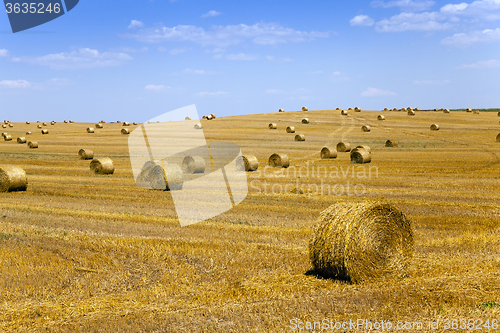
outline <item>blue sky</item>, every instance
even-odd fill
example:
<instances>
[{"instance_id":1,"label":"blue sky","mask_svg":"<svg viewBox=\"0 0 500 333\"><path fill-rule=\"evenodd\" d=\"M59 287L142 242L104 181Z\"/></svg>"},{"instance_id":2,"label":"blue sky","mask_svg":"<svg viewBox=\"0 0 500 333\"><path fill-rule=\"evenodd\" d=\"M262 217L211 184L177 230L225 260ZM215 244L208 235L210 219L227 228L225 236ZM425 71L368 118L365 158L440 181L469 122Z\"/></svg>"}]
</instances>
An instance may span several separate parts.
<instances>
[{"instance_id":1,"label":"blue sky","mask_svg":"<svg viewBox=\"0 0 500 333\"><path fill-rule=\"evenodd\" d=\"M481 0L465 2L435 1L264 1L136 0L127 2L114 0L82 0L73 10L57 19L24 32L12 34L6 13L0 14L0 107L4 115L12 121L73 119L77 121L118 120L145 121L165 112L195 103L200 115L213 113L222 116L300 109L303 105L313 109L329 109L359 106L364 109L415 107L424 108L477 108L500 107L500 0Z\"/></svg>"}]
</instances>

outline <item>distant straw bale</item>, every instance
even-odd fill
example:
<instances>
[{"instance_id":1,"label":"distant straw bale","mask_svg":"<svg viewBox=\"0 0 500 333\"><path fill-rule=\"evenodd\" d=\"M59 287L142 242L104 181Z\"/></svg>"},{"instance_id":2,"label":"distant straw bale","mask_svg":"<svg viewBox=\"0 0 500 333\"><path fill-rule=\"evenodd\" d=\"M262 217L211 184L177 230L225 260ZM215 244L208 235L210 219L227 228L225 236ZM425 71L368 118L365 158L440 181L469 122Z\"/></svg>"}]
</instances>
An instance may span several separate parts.
<instances>
[{"instance_id":1,"label":"distant straw bale","mask_svg":"<svg viewBox=\"0 0 500 333\"><path fill-rule=\"evenodd\" d=\"M104 158L95 159L91 161L90 166L90 170L95 174L113 174L115 169L114 168L113 162L110 158L106 157L102 157Z\"/></svg>"},{"instance_id":2,"label":"distant straw bale","mask_svg":"<svg viewBox=\"0 0 500 333\"><path fill-rule=\"evenodd\" d=\"M15 126L11 123L10 123L7 125L11 128Z\"/></svg>"},{"instance_id":3,"label":"distant straw bale","mask_svg":"<svg viewBox=\"0 0 500 333\"><path fill-rule=\"evenodd\" d=\"M130 126L130 122L126 121L124 122L123 122L122 126Z\"/></svg>"},{"instance_id":4,"label":"distant straw bale","mask_svg":"<svg viewBox=\"0 0 500 333\"><path fill-rule=\"evenodd\" d=\"M308 107L302 107L302 111L308 111Z\"/></svg>"},{"instance_id":5,"label":"distant straw bale","mask_svg":"<svg viewBox=\"0 0 500 333\"><path fill-rule=\"evenodd\" d=\"M361 128L362 131L365 132L369 132L371 131L371 127L367 125L363 125Z\"/></svg>"},{"instance_id":6,"label":"distant straw bale","mask_svg":"<svg viewBox=\"0 0 500 333\"><path fill-rule=\"evenodd\" d=\"M122 129L121 130L121 134L126 135L130 134L130 131L128 129L124 128Z\"/></svg>"},{"instance_id":7,"label":"distant straw bale","mask_svg":"<svg viewBox=\"0 0 500 333\"><path fill-rule=\"evenodd\" d=\"M0 192L26 191L28 184L26 173L22 168L16 166L4 165L0 167Z\"/></svg>"},{"instance_id":8,"label":"distant straw bale","mask_svg":"<svg viewBox=\"0 0 500 333\"><path fill-rule=\"evenodd\" d=\"M7 132L3 132L2 135L2 137L4 137L9 134Z\"/></svg>"},{"instance_id":9,"label":"distant straw bale","mask_svg":"<svg viewBox=\"0 0 500 333\"><path fill-rule=\"evenodd\" d=\"M360 145L356 146L352 151L351 149L351 152L356 150L363 149L371 153L371 148L369 146L365 145Z\"/></svg>"},{"instance_id":10,"label":"distant straw bale","mask_svg":"<svg viewBox=\"0 0 500 333\"><path fill-rule=\"evenodd\" d=\"M34 149L38 148L38 142L33 141L29 141L28 144L27 144L30 149Z\"/></svg>"},{"instance_id":11,"label":"distant straw bale","mask_svg":"<svg viewBox=\"0 0 500 333\"><path fill-rule=\"evenodd\" d=\"M289 133L295 133L295 127L293 126L289 126L286 128L286 132Z\"/></svg>"},{"instance_id":12,"label":"distant straw bale","mask_svg":"<svg viewBox=\"0 0 500 333\"><path fill-rule=\"evenodd\" d=\"M341 115L348 115L348 111L344 110L341 110Z\"/></svg>"},{"instance_id":13,"label":"distant straw bale","mask_svg":"<svg viewBox=\"0 0 500 333\"><path fill-rule=\"evenodd\" d=\"M445 109L444 108L443 113L450 113L450 110L449 109Z\"/></svg>"},{"instance_id":14,"label":"distant straw bale","mask_svg":"<svg viewBox=\"0 0 500 333\"><path fill-rule=\"evenodd\" d=\"M388 108L384 108L383 110L384 112L388 112L389 111Z\"/></svg>"},{"instance_id":15,"label":"distant straw bale","mask_svg":"<svg viewBox=\"0 0 500 333\"><path fill-rule=\"evenodd\" d=\"M242 155L244 156L239 156L236 160L236 169L239 171L249 171L247 172L255 171L258 169L259 163L256 157L252 155Z\"/></svg>"},{"instance_id":16,"label":"distant straw bale","mask_svg":"<svg viewBox=\"0 0 500 333\"><path fill-rule=\"evenodd\" d=\"M415 111L411 110L408 110L407 113L407 115L411 116L415 116Z\"/></svg>"},{"instance_id":17,"label":"distant straw bale","mask_svg":"<svg viewBox=\"0 0 500 333\"><path fill-rule=\"evenodd\" d=\"M191 120L191 117L188 116L186 117L185 118L186 121Z\"/></svg>"},{"instance_id":18,"label":"distant straw bale","mask_svg":"<svg viewBox=\"0 0 500 333\"><path fill-rule=\"evenodd\" d=\"M285 110L281 108L280 108L278 112L285 112Z\"/></svg>"},{"instance_id":19,"label":"distant straw bale","mask_svg":"<svg viewBox=\"0 0 500 333\"><path fill-rule=\"evenodd\" d=\"M356 106L354 109L355 112L361 112L361 109L360 108Z\"/></svg>"},{"instance_id":20,"label":"distant straw bale","mask_svg":"<svg viewBox=\"0 0 500 333\"><path fill-rule=\"evenodd\" d=\"M30 135L33 133L30 131L28 131L27 130L26 135Z\"/></svg>"},{"instance_id":21,"label":"distant straw bale","mask_svg":"<svg viewBox=\"0 0 500 333\"><path fill-rule=\"evenodd\" d=\"M136 182L138 186L155 190L162 190L166 191L181 190L183 186L183 173L180 167L175 164L169 164L157 163L153 161L148 161L142 168L139 176L137 177Z\"/></svg>"},{"instance_id":22,"label":"distant straw bale","mask_svg":"<svg viewBox=\"0 0 500 333\"><path fill-rule=\"evenodd\" d=\"M41 125L37 125L37 128L40 129L43 127Z\"/></svg>"},{"instance_id":23,"label":"distant straw bale","mask_svg":"<svg viewBox=\"0 0 500 333\"><path fill-rule=\"evenodd\" d=\"M432 124L430 127L431 130L436 131L440 129L438 124Z\"/></svg>"},{"instance_id":24,"label":"distant straw bale","mask_svg":"<svg viewBox=\"0 0 500 333\"><path fill-rule=\"evenodd\" d=\"M41 134L45 135L50 133L49 132L47 129L43 129L41 132Z\"/></svg>"},{"instance_id":25,"label":"distant straw bale","mask_svg":"<svg viewBox=\"0 0 500 333\"><path fill-rule=\"evenodd\" d=\"M43 122L42 124L43 126L47 126L47 123Z\"/></svg>"},{"instance_id":26,"label":"distant straw bale","mask_svg":"<svg viewBox=\"0 0 500 333\"><path fill-rule=\"evenodd\" d=\"M473 114L479 114L480 113L479 110L473 110Z\"/></svg>"},{"instance_id":27,"label":"distant straw bale","mask_svg":"<svg viewBox=\"0 0 500 333\"><path fill-rule=\"evenodd\" d=\"M94 152L92 150L86 149L81 149L78 151L78 155L80 159L84 160L93 159L94 157Z\"/></svg>"},{"instance_id":28,"label":"distant straw bale","mask_svg":"<svg viewBox=\"0 0 500 333\"><path fill-rule=\"evenodd\" d=\"M184 173L192 174L197 173L204 173L205 171L205 161L203 157L199 156L185 156L182 163L182 169Z\"/></svg>"},{"instance_id":29,"label":"distant straw bale","mask_svg":"<svg viewBox=\"0 0 500 333\"><path fill-rule=\"evenodd\" d=\"M313 231L309 244L309 257L315 271L323 276L346 280L356 283L373 280L382 280L405 277L412 259L414 247L413 232L411 223L401 211L386 202L374 201L366 201L364 202L345 202L334 204L322 212Z\"/></svg>"},{"instance_id":30,"label":"distant straw bale","mask_svg":"<svg viewBox=\"0 0 500 333\"><path fill-rule=\"evenodd\" d=\"M202 129L202 125L200 124L195 124L194 127L194 129Z\"/></svg>"},{"instance_id":31,"label":"distant straw bale","mask_svg":"<svg viewBox=\"0 0 500 333\"><path fill-rule=\"evenodd\" d=\"M320 153L320 155L321 159L325 159L336 158L337 156L337 150L333 148L327 147L323 147Z\"/></svg>"},{"instance_id":32,"label":"distant straw bale","mask_svg":"<svg viewBox=\"0 0 500 333\"><path fill-rule=\"evenodd\" d=\"M17 143L20 144L25 144L26 142L26 138L24 137L18 137L17 139Z\"/></svg>"},{"instance_id":33,"label":"distant straw bale","mask_svg":"<svg viewBox=\"0 0 500 333\"><path fill-rule=\"evenodd\" d=\"M93 127L89 127L86 129L87 133L94 133L95 131L95 129Z\"/></svg>"},{"instance_id":34,"label":"distant straw bale","mask_svg":"<svg viewBox=\"0 0 500 333\"><path fill-rule=\"evenodd\" d=\"M137 122L133 122L133 125L137 125L138 123Z\"/></svg>"},{"instance_id":35,"label":"distant straw bale","mask_svg":"<svg viewBox=\"0 0 500 333\"><path fill-rule=\"evenodd\" d=\"M4 136L4 141L12 141L12 136L7 134L7 135Z\"/></svg>"},{"instance_id":36,"label":"distant straw bale","mask_svg":"<svg viewBox=\"0 0 500 333\"><path fill-rule=\"evenodd\" d=\"M307 118L303 118L301 122L304 124L309 124L309 119Z\"/></svg>"},{"instance_id":37,"label":"distant straw bale","mask_svg":"<svg viewBox=\"0 0 500 333\"><path fill-rule=\"evenodd\" d=\"M471 108L467 108L466 111L467 112L472 112L472 109Z\"/></svg>"},{"instance_id":38,"label":"distant straw bale","mask_svg":"<svg viewBox=\"0 0 500 333\"><path fill-rule=\"evenodd\" d=\"M295 135L295 141L305 141L305 136L302 134L299 134Z\"/></svg>"},{"instance_id":39,"label":"distant straw bale","mask_svg":"<svg viewBox=\"0 0 500 333\"><path fill-rule=\"evenodd\" d=\"M6 124L2 124L2 128L7 128L7 125Z\"/></svg>"},{"instance_id":40,"label":"distant straw bale","mask_svg":"<svg viewBox=\"0 0 500 333\"><path fill-rule=\"evenodd\" d=\"M339 152L349 152L351 149L351 147L349 143L347 142L339 142L336 146L336 150Z\"/></svg>"},{"instance_id":41,"label":"distant straw bale","mask_svg":"<svg viewBox=\"0 0 500 333\"><path fill-rule=\"evenodd\" d=\"M378 115L377 119L380 120L385 120L385 116L383 115Z\"/></svg>"},{"instance_id":42,"label":"distant straw bale","mask_svg":"<svg viewBox=\"0 0 500 333\"><path fill-rule=\"evenodd\" d=\"M271 123L268 125L269 129L277 129L277 124L275 123Z\"/></svg>"},{"instance_id":43,"label":"distant straw bale","mask_svg":"<svg viewBox=\"0 0 500 333\"><path fill-rule=\"evenodd\" d=\"M103 128L103 124L101 123L97 123L96 125L95 123L95 128L102 129Z\"/></svg>"},{"instance_id":44,"label":"distant straw bale","mask_svg":"<svg viewBox=\"0 0 500 333\"><path fill-rule=\"evenodd\" d=\"M361 148L354 148L350 153L350 158L352 163L359 163L357 164L370 163L371 161L371 152Z\"/></svg>"},{"instance_id":45,"label":"distant straw bale","mask_svg":"<svg viewBox=\"0 0 500 333\"><path fill-rule=\"evenodd\" d=\"M288 168L289 166L289 159L287 155L278 153L273 153L269 158L268 162L269 166L274 167Z\"/></svg>"},{"instance_id":46,"label":"distant straw bale","mask_svg":"<svg viewBox=\"0 0 500 333\"><path fill-rule=\"evenodd\" d=\"M395 140L387 140L385 144L386 147L399 147L399 145L397 141Z\"/></svg>"},{"instance_id":47,"label":"distant straw bale","mask_svg":"<svg viewBox=\"0 0 500 333\"><path fill-rule=\"evenodd\" d=\"M31 123L29 121L25 121L27 122L25 123L29 125Z\"/></svg>"}]
</instances>

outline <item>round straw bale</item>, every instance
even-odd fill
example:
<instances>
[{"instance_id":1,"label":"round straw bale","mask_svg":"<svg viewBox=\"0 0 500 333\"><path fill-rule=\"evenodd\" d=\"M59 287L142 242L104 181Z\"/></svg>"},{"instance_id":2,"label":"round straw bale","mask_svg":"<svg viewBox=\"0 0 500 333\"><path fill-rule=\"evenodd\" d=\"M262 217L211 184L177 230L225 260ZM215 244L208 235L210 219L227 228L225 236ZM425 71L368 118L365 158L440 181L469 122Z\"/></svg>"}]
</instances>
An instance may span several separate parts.
<instances>
[{"instance_id":1,"label":"round straw bale","mask_svg":"<svg viewBox=\"0 0 500 333\"><path fill-rule=\"evenodd\" d=\"M369 132L371 131L371 127L367 125L363 125L365 126L362 126L361 130L364 132Z\"/></svg>"},{"instance_id":2,"label":"round straw bale","mask_svg":"<svg viewBox=\"0 0 500 333\"><path fill-rule=\"evenodd\" d=\"M302 134L297 134L295 137L295 141L305 141L305 136Z\"/></svg>"},{"instance_id":3,"label":"round straw bale","mask_svg":"<svg viewBox=\"0 0 500 333\"><path fill-rule=\"evenodd\" d=\"M411 107L407 107L406 110L409 111L413 111L413 108Z\"/></svg>"},{"instance_id":4,"label":"round straw bale","mask_svg":"<svg viewBox=\"0 0 500 333\"><path fill-rule=\"evenodd\" d=\"M5 135L4 138L5 141L12 141L12 136L10 135Z\"/></svg>"},{"instance_id":5,"label":"round straw bale","mask_svg":"<svg viewBox=\"0 0 500 333\"><path fill-rule=\"evenodd\" d=\"M364 149L358 149L356 148L352 150L350 154L350 158L352 163L359 163L357 164L370 163L371 161L371 153L368 151Z\"/></svg>"},{"instance_id":6,"label":"round straw bale","mask_svg":"<svg viewBox=\"0 0 500 333\"><path fill-rule=\"evenodd\" d=\"M399 147L399 145L397 141L395 140L387 140L385 144L386 147Z\"/></svg>"},{"instance_id":7,"label":"round straw bale","mask_svg":"<svg viewBox=\"0 0 500 333\"><path fill-rule=\"evenodd\" d=\"M26 138L24 137L18 137L17 139L17 143L22 144L26 143Z\"/></svg>"},{"instance_id":8,"label":"round straw bale","mask_svg":"<svg viewBox=\"0 0 500 333\"><path fill-rule=\"evenodd\" d=\"M496 138L496 142L500 142L500 133L499 133Z\"/></svg>"},{"instance_id":9,"label":"round straw bale","mask_svg":"<svg viewBox=\"0 0 500 333\"><path fill-rule=\"evenodd\" d=\"M45 134L49 134L49 131L46 129L44 129L40 132L45 135Z\"/></svg>"},{"instance_id":10,"label":"round straw bale","mask_svg":"<svg viewBox=\"0 0 500 333\"><path fill-rule=\"evenodd\" d=\"M354 110L350 107L349 106L348 111L352 111Z\"/></svg>"},{"instance_id":11,"label":"round straw bale","mask_svg":"<svg viewBox=\"0 0 500 333\"><path fill-rule=\"evenodd\" d=\"M407 113L407 115L411 116L415 116L415 111L411 110L408 110Z\"/></svg>"},{"instance_id":12,"label":"round straw bale","mask_svg":"<svg viewBox=\"0 0 500 333\"><path fill-rule=\"evenodd\" d=\"M113 162L110 158L104 157L105 158L94 159L91 161L90 166L90 170L95 174L113 174L114 172L114 167Z\"/></svg>"},{"instance_id":13,"label":"round straw bale","mask_svg":"<svg viewBox=\"0 0 500 333\"><path fill-rule=\"evenodd\" d=\"M26 191L28 183L26 173L22 168L15 166L0 166L0 192L25 191Z\"/></svg>"},{"instance_id":14,"label":"round straw bale","mask_svg":"<svg viewBox=\"0 0 500 333\"><path fill-rule=\"evenodd\" d=\"M2 135L2 137L4 137L9 134L7 132L3 132Z\"/></svg>"},{"instance_id":15,"label":"round straw bale","mask_svg":"<svg viewBox=\"0 0 500 333\"><path fill-rule=\"evenodd\" d=\"M236 169L239 171L255 171L258 169L259 163L256 157L252 155L242 155L244 156L239 156L236 160Z\"/></svg>"},{"instance_id":16,"label":"round straw bale","mask_svg":"<svg viewBox=\"0 0 500 333\"><path fill-rule=\"evenodd\" d=\"M361 112L361 109L359 107L355 107L354 110L356 112Z\"/></svg>"},{"instance_id":17,"label":"round straw bale","mask_svg":"<svg viewBox=\"0 0 500 333\"><path fill-rule=\"evenodd\" d=\"M69 123L74 123L74 121L73 120L69 120Z\"/></svg>"},{"instance_id":18,"label":"round straw bale","mask_svg":"<svg viewBox=\"0 0 500 333\"><path fill-rule=\"evenodd\" d=\"M133 125L137 125L137 122L133 122Z\"/></svg>"},{"instance_id":19,"label":"round straw bale","mask_svg":"<svg viewBox=\"0 0 500 333\"><path fill-rule=\"evenodd\" d=\"M213 119L212 115L207 115L206 118L206 120L212 120Z\"/></svg>"},{"instance_id":20,"label":"round straw bale","mask_svg":"<svg viewBox=\"0 0 500 333\"><path fill-rule=\"evenodd\" d=\"M53 121L49 124L54 125L57 123Z\"/></svg>"},{"instance_id":21,"label":"round straw bale","mask_svg":"<svg viewBox=\"0 0 500 333\"><path fill-rule=\"evenodd\" d=\"M467 112L472 112L472 109L471 108L467 108L466 111Z\"/></svg>"},{"instance_id":22,"label":"round straw bale","mask_svg":"<svg viewBox=\"0 0 500 333\"><path fill-rule=\"evenodd\" d=\"M434 109L435 113L436 112L440 110L437 108Z\"/></svg>"},{"instance_id":23,"label":"round straw bale","mask_svg":"<svg viewBox=\"0 0 500 333\"><path fill-rule=\"evenodd\" d=\"M87 133L94 133L95 131L93 127L88 127L87 129Z\"/></svg>"},{"instance_id":24,"label":"round straw bale","mask_svg":"<svg viewBox=\"0 0 500 333\"><path fill-rule=\"evenodd\" d=\"M11 123L9 123L8 126L12 128L13 127L15 126Z\"/></svg>"},{"instance_id":25,"label":"round straw bale","mask_svg":"<svg viewBox=\"0 0 500 333\"><path fill-rule=\"evenodd\" d=\"M439 130L439 125L437 124L432 124L430 127L431 130L435 131Z\"/></svg>"},{"instance_id":26,"label":"round straw bale","mask_svg":"<svg viewBox=\"0 0 500 333\"><path fill-rule=\"evenodd\" d=\"M210 113L210 115L212 119L216 119L216 115L212 113L211 115Z\"/></svg>"},{"instance_id":27,"label":"round straw bale","mask_svg":"<svg viewBox=\"0 0 500 333\"><path fill-rule=\"evenodd\" d=\"M43 126L47 126L47 123L43 122L45 123L42 123Z\"/></svg>"},{"instance_id":28,"label":"round straw bale","mask_svg":"<svg viewBox=\"0 0 500 333\"><path fill-rule=\"evenodd\" d=\"M325 277L330 277L347 280L356 283L371 280L405 277L413 254L413 233L411 223L400 210L385 202L373 201L363 202L345 202L334 204L322 212L313 231L309 244L309 257L316 272Z\"/></svg>"},{"instance_id":29,"label":"round straw bale","mask_svg":"<svg viewBox=\"0 0 500 333\"><path fill-rule=\"evenodd\" d=\"M3 124L2 123L2 128L7 128L7 125Z\"/></svg>"},{"instance_id":30,"label":"round straw bale","mask_svg":"<svg viewBox=\"0 0 500 333\"><path fill-rule=\"evenodd\" d=\"M207 116L202 116L202 119L205 120L207 119Z\"/></svg>"},{"instance_id":31,"label":"round straw bale","mask_svg":"<svg viewBox=\"0 0 500 333\"><path fill-rule=\"evenodd\" d=\"M68 121L66 120L62 121L65 123L68 123Z\"/></svg>"},{"instance_id":32,"label":"round straw bale","mask_svg":"<svg viewBox=\"0 0 500 333\"><path fill-rule=\"evenodd\" d=\"M269 129L277 129L277 124L275 123L271 123L268 125Z\"/></svg>"},{"instance_id":33,"label":"round straw bale","mask_svg":"<svg viewBox=\"0 0 500 333\"><path fill-rule=\"evenodd\" d=\"M385 120L385 116L383 115L378 115L377 119L380 120Z\"/></svg>"},{"instance_id":34,"label":"round straw bale","mask_svg":"<svg viewBox=\"0 0 500 333\"><path fill-rule=\"evenodd\" d=\"M43 127L41 125L37 125L37 128L40 129Z\"/></svg>"},{"instance_id":35,"label":"round straw bale","mask_svg":"<svg viewBox=\"0 0 500 333\"><path fill-rule=\"evenodd\" d=\"M122 126L130 126L130 123L128 121L124 121L126 122L123 122Z\"/></svg>"},{"instance_id":36,"label":"round straw bale","mask_svg":"<svg viewBox=\"0 0 500 333\"><path fill-rule=\"evenodd\" d=\"M203 157L199 156L185 156L182 163L182 169L184 173L194 174L195 173L204 173L205 171L205 161Z\"/></svg>"},{"instance_id":37,"label":"round straw bale","mask_svg":"<svg viewBox=\"0 0 500 333\"><path fill-rule=\"evenodd\" d=\"M289 159L287 155L278 153L277 153L270 155L268 162L269 166L273 167L277 167L288 168L289 166Z\"/></svg>"},{"instance_id":38,"label":"round straw bale","mask_svg":"<svg viewBox=\"0 0 500 333\"><path fill-rule=\"evenodd\" d=\"M28 121L26 121L26 124L30 124L30 122Z\"/></svg>"},{"instance_id":39,"label":"round straw bale","mask_svg":"<svg viewBox=\"0 0 500 333\"><path fill-rule=\"evenodd\" d=\"M200 124L195 124L194 127L194 129L202 129L202 125Z\"/></svg>"},{"instance_id":40,"label":"round straw bale","mask_svg":"<svg viewBox=\"0 0 500 333\"><path fill-rule=\"evenodd\" d=\"M11 122L8 120L4 120L4 124L7 124Z\"/></svg>"},{"instance_id":41,"label":"round straw bale","mask_svg":"<svg viewBox=\"0 0 500 333\"><path fill-rule=\"evenodd\" d=\"M337 150L333 148L327 147L323 147L320 153L321 159L337 158Z\"/></svg>"},{"instance_id":42,"label":"round straw bale","mask_svg":"<svg viewBox=\"0 0 500 333\"><path fill-rule=\"evenodd\" d=\"M415 108L414 111L419 111L419 108Z\"/></svg>"},{"instance_id":43,"label":"round straw bale","mask_svg":"<svg viewBox=\"0 0 500 333\"><path fill-rule=\"evenodd\" d=\"M295 133L295 127L293 126L289 126L286 128L286 132L289 133Z\"/></svg>"},{"instance_id":44,"label":"round straw bale","mask_svg":"<svg viewBox=\"0 0 500 333\"><path fill-rule=\"evenodd\" d=\"M85 160L92 159L94 158L94 154L92 150L85 149L81 149L78 151L78 155L80 159Z\"/></svg>"},{"instance_id":45,"label":"round straw bale","mask_svg":"<svg viewBox=\"0 0 500 333\"><path fill-rule=\"evenodd\" d=\"M163 168L163 166L152 161L147 161L143 167L140 174L135 182L146 184L146 187L156 190L165 190L169 191L176 190L181 190L183 185L183 173L181 169L178 165L174 164L165 164Z\"/></svg>"},{"instance_id":46,"label":"round straw bale","mask_svg":"<svg viewBox=\"0 0 500 333\"><path fill-rule=\"evenodd\" d=\"M351 149L351 147L349 143L347 142L339 142L336 146L336 150L339 152L349 152Z\"/></svg>"},{"instance_id":47,"label":"round straw bale","mask_svg":"<svg viewBox=\"0 0 500 333\"><path fill-rule=\"evenodd\" d=\"M388 108L384 108L383 110L384 112L388 112L389 111Z\"/></svg>"},{"instance_id":48,"label":"round straw bale","mask_svg":"<svg viewBox=\"0 0 500 333\"><path fill-rule=\"evenodd\" d=\"M500 112L499 112L497 114L500 118Z\"/></svg>"},{"instance_id":49,"label":"round straw bale","mask_svg":"<svg viewBox=\"0 0 500 333\"><path fill-rule=\"evenodd\" d=\"M285 112L285 110L280 108L279 111L280 112Z\"/></svg>"},{"instance_id":50,"label":"round straw bale","mask_svg":"<svg viewBox=\"0 0 500 333\"><path fill-rule=\"evenodd\" d=\"M303 118L302 121L303 124L309 124L309 119L307 118Z\"/></svg>"},{"instance_id":51,"label":"round straw bale","mask_svg":"<svg viewBox=\"0 0 500 333\"><path fill-rule=\"evenodd\" d=\"M480 113L479 110L473 110L473 114L479 114Z\"/></svg>"},{"instance_id":52,"label":"round straw bale","mask_svg":"<svg viewBox=\"0 0 500 333\"><path fill-rule=\"evenodd\" d=\"M121 130L121 134L126 135L130 134L130 131L128 129L124 128Z\"/></svg>"},{"instance_id":53,"label":"round straw bale","mask_svg":"<svg viewBox=\"0 0 500 333\"><path fill-rule=\"evenodd\" d=\"M191 117L187 116L186 118L185 116L185 120L191 120Z\"/></svg>"},{"instance_id":54,"label":"round straw bale","mask_svg":"<svg viewBox=\"0 0 500 333\"><path fill-rule=\"evenodd\" d=\"M101 123L97 123L96 125L95 123L95 128L102 129L103 128L103 124Z\"/></svg>"},{"instance_id":55,"label":"round straw bale","mask_svg":"<svg viewBox=\"0 0 500 333\"><path fill-rule=\"evenodd\" d=\"M302 107L302 111L308 111L308 107Z\"/></svg>"},{"instance_id":56,"label":"round straw bale","mask_svg":"<svg viewBox=\"0 0 500 333\"><path fill-rule=\"evenodd\" d=\"M345 110L341 110L341 115L348 115L348 112Z\"/></svg>"},{"instance_id":57,"label":"round straw bale","mask_svg":"<svg viewBox=\"0 0 500 333\"><path fill-rule=\"evenodd\" d=\"M101 119L100 123L106 123L106 121L102 120Z\"/></svg>"},{"instance_id":58,"label":"round straw bale","mask_svg":"<svg viewBox=\"0 0 500 333\"><path fill-rule=\"evenodd\" d=\"M38 143L33 141L29 141L28 144L27 144L30 149L34 149L38 148Z\"/></svg>"},{"instance_id":59,"label":"round straw bale","mask_svg":"<svg viewBox=\"0 0 500 333\"><path fill-rule=\"evenodd\" d=\"M115 123L121 123L121 121L119 120Z\"/></svg>"},{"instance_id":60,"label":"round straw bale","mask_svg":"<svg viewBox=\"0 0 500 333\"><path fill-rule=\"evenodd\" d=\"M365 145L360 145L356 146L353 150L352 148L351 153L356 150L363 149L371 153L371 148L369 146Z\"/></svg>"},{"instance_id":61,"label":"round straw bale","mask_svg":"<svg viewBox=\"0 0 500 333\"><path fill-rule=\"evenodd\" d=\"M399 111L406 112L407 111L406 108L403 108Z\"/></svg>"},{"instance_id":62,"label":"round straw bale","mask_svg":"<svg viewBox=\"0 0 500 333\"><path fill-rule=\"evenodd\" d=\"M33 133L30 131L28 131L27 130L26 135L30 135Z\"/></svg>"},{"instance_id":63,"label":"round straw bale","mask_svg":"<svg viewBox=\"0 0 500 333\"><path fill-rule=\"evenodd\" d=\"M450 110L449 109L445 109L444 108L443 113L450 113Z\"/></svg>"},{"instance_id":64,"label":"round straw bale","mask_svg":"<svg viewBox=\"0 0 500 333\"><path fill-rule=\"evenodd\" d=\"M392 111L400 111L396 108L393 108Z\"/></svg>"}]
</instances>

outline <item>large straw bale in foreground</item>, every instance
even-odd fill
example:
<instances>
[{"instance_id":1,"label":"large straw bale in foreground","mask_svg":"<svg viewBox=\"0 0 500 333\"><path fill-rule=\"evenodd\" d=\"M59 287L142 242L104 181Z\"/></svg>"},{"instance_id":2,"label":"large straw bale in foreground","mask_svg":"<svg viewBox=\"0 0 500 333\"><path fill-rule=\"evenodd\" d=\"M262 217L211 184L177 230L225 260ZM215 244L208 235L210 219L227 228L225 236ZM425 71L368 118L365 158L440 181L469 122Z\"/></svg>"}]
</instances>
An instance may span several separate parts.
<instances>
[{"instance_id":1,"label":"large straw bale in foreground","mask_svg":"<svg viewBox=\"0 0 500 333\"><path fill-rule=\"evenodd\" d=\"M371 162L371 152L369 146L368 149L364 149L364 146L358 146L350 152L350 158L352 163L356 163L360 164L369 163Z\"/></svg>"},{"instance_id":2,"label":"large straw bale in foreground","mask_svg":"<svg viewBox=\"0 0 500 333\"><path fill-rule=\"evenodd\" d=\"M277 167L288 168L289 166L289 159L287 155L278 153L277 153L270 155L268 162L269 166L273 167Z\"/></svg>"},{"instance_id":3,"label":"large straw bale in foreground","mask_svg":"<svg viewBox=\"0 0 500 333\"><path fill-rule=\"evenodd\" d=\"M148 161L142 168L140 174L136 180L138 186L155 190L162 190L167 191L178 190L182 190L183 184L183 174L181 168L175 164L164 164L160 162L158 164L153 161Z\"/></svg>"},{"instance_id":4,"label":"large straw bale in foreground","mask_svg":"<svg viewBox=\"0 0 500 333\"><path fill-rule=\"evenodd\" d=\"M25 171L21 168L16 166L11 166L5 165L0 167L0 192L25 191L27 188L28 183Z\"/></svg>"},{"instance_id":5,"label":"large straw bale in foreground","mask_svg":"<svg viewBox=\"0 0 500 333\"><path fill-rule=\"evenodd\" d=\"M114 172L114 168L113 161L109 158L105 157L103 158L95 159L91 161L90 166L90 170L95 174L113 174Z\"/></svg>"},{"instance_id":6,"label":"large straw bale in foreground","mask_svg":"<svg viewBox=\"0 0 500 333\"><path fill-rule=\"evenodd\" d=\"M309 256L314 269L323 276L349 280L355 283L371 280L394 277L399 278L405 276L413 254L413 233L411 223L400 210L384 202L368 201L366 202L351 202L339 203L331 206L322 212L313 231L309 246Z\"/></svg>"},{"instance_id":7,"label":"large straw bale in foreground","mask_svg":"<svg viewBox=\"0 0 500 333\"><path fill-rule=\"evenodd\" d=\"M259 163L256 157L252 155L242 155L244 156L239 156L236 160L236 169L239 171L255 171L258 169Z\"/></svg>"}]
</instances>

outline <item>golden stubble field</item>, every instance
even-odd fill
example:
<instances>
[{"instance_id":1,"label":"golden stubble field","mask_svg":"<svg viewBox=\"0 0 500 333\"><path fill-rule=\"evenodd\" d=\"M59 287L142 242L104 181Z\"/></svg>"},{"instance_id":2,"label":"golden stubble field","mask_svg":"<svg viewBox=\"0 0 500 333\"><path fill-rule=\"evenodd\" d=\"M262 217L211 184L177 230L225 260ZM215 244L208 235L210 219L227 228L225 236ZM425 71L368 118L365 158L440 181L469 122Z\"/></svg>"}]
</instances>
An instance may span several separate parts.
<instances>
[{"instance_id":1,"label":"golden stubble field","mask_svg":"<svg viewBox=\"0 0 500 333\"><path fill-rule=\"evenodd\" d=\"M48 124L49 134L42 136L32 119L32 124L16 123L6 130L14 139L10 142L0 141L0 164L18 165L27 171L29 186L27 192L0 193L0 332L261 332L322 331L293 329L292 323L359 320L423 323L423 329L409 329L405 331L427 331L428 322L448 319L500 320L500 144L494 140L500 129L497 113L419 112L412 117L403 112L362 111L341 117L340 111L322 110L318 111L274 113L220 118L202 122L208 142L229 141L240 145L243 153L257 156L260 164L259 171L248 174L249 194L237 207L211 220L181 228L178 224L170 193L141 189L135 185L128 156L127 136L120 134L121 124L108 123L91 135L84 130L95 123ZM415 253L407 278L359 284L317 277L311 270L307 247L312 228L321 211L336 202L363 200L367 198L385 198L404 212L413 222L415 237ZM321 160L318 153L325 144L333 146L341 140L372 147L372 164L352 165L348 153L340 153L337 159ZM89 161L79 160L77 154L80 148L93 149L96 157L112 157L116 170L113 175L95 176L89 172ZM264 168L270 155L277 152L287 154L292 162L288 170ZM34 133L27 140L39 141L40 149L31 149L14 141L28 130ZM386 139L398 140L400 148L385 148ZM306 142L294 142L294 135L305 134ZM294 125L297 133L286 134L285 127ZM429 131L432 123L440 124L440 131ZM371 125L371 132L361 132L361 125ZM278 130L267 129L270 122L278 123ZM339 331L366 331L366 327L359 327ZM386 121L377 121L377 114L385 114ZM309 117L310 124L300 124L303 117Z\"/></svg>"}]
</instances>

